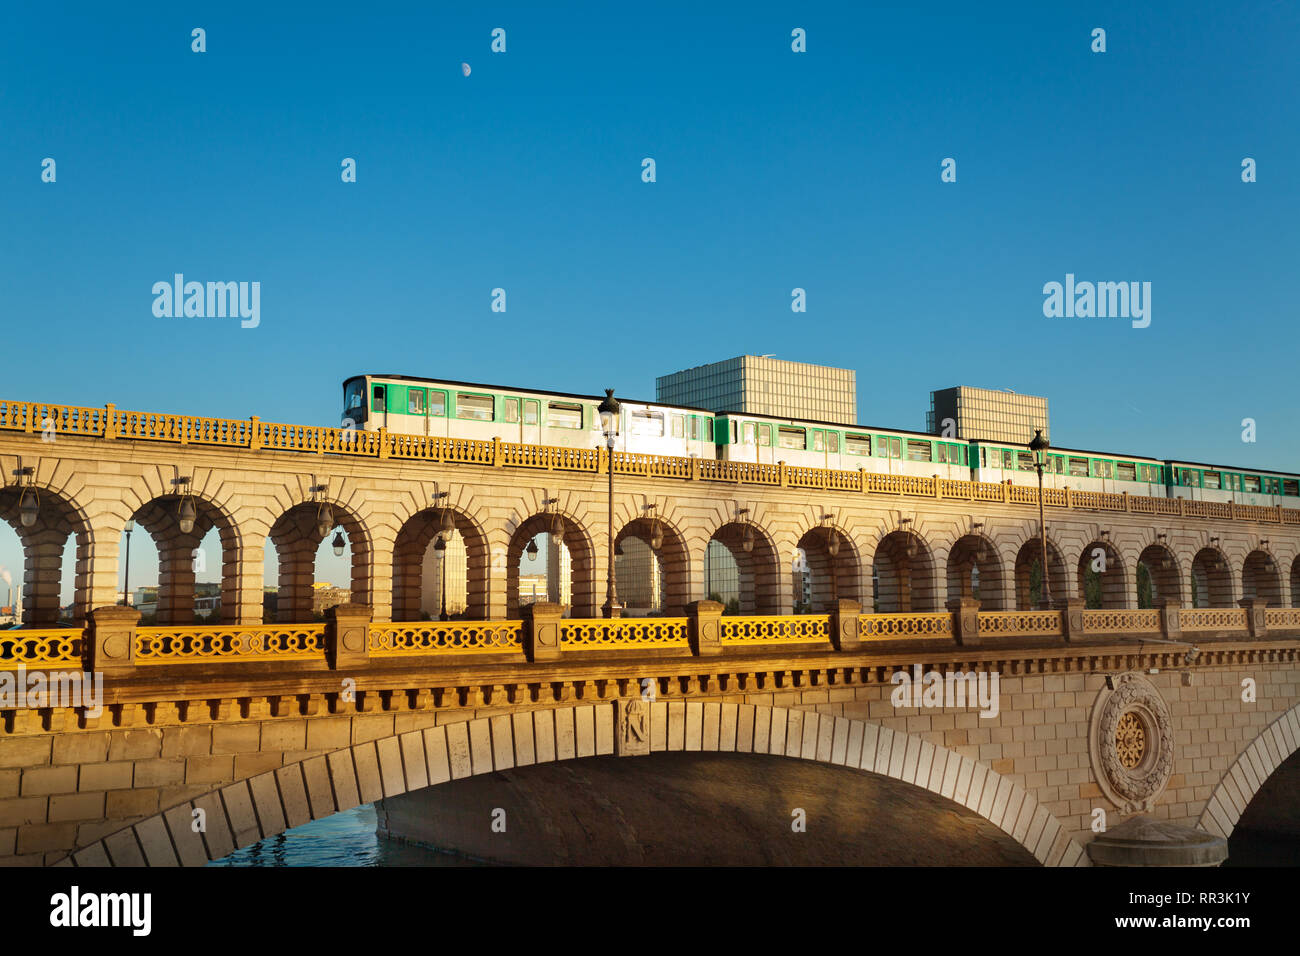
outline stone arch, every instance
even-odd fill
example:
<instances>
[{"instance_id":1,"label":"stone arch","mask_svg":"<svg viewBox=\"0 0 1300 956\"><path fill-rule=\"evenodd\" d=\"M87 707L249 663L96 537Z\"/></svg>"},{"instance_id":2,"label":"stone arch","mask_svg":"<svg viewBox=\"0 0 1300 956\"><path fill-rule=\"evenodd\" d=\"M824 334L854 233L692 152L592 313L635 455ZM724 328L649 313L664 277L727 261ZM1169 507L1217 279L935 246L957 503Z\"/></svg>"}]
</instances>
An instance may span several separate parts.
<instances>
[{"instance_id":1,"label":"stone arch","mask_svg":"<svg viewBox=\"0 0 1300 956\"><path fill-rule=\"evenodd\" d=\"M1171 600L1184 601L1181 575L1176 557L1170 548L1162 544L1151 544L1142 550L1138 558L1137 565L1146 566L1151 583L1152 607L1158 607L1161 600ZM1137 594L1137 571L1135 566L1134 588Z\"/></svg>"},{"instance_id":2,"label":"stone arch","mask_svg":"<svg viewBox=\"0 0 1300 956\"><path fill-rule=\"evenodd\" d=\"M305 623L313 620L312 594L317 552L322 541L337 527L341 527L351 549L350 602L361 604L372 604L371 556L374 546L371 534L356 512L340 500L323 496L319 500L302 502L288 507L272 524L268 537L276 550L279 566L276 618L277 623ZM317 523L324 504L330 508L334 522L323 535Z\"/></svg>"},{"instance_id":3,"label":"stone arch","mask_svg":"<svg viewBox=\"0 0 1300 956\"><path fill-rule=\"evenodd\" d=\"M150 536L158 552L158 583L157 624L189 626L195 622L196 577L208 570L197 562L206 558L199 546L210 531L216 529L221 547L221 622L234 623L239 613L239 554L241 537L232 516L201 488L188 495L178 494L174 489L141 502L129 517ZM195 511L193 529L188 533L181 530L180 511L187 496Z\"/></svg>"},{"instance_id":4,"label":"stone arch","mask_svg":"<svg viewBox=\"0 0 1300 956\"><path fill-rule=\"evenodd\" d=\"M1261 548L1251 551L1245 558L1242 568L1242 598L1259 598L1264 600L1268 607L1282 607L1281 579L1280 570L1274 557L1266 550Z\"/></svg>"},{"instance_id":5,"label":"stone arch","mask_svg":"<svg viewBox=\"0 0 1300 956\"><path fill-rule=\"evenodd\" d=\"M616 549L631 539L641 542L651 561L657 562L658 574L662 576L659 588L661 597L660 613L667 616L678 616L684 614L686 605L691 601L691 570L689 549L682 534L675 524L663 518L643 515L626 522L618 532L615 541ZM620 604L626 608L629 604L629 595L624 592L624 572L616 560L616 569L619 575L616 583ZM662 544L657 552L650 546L656 527L662 536ZM651 587L656 575L651 573Z\"/></svg>"},{"instance_id":6,"label":"stone arch","mask_svg":"<svg viewBox=\"0 0 1300 956\"><path fill-rule=\"evenodd\" d=\"M596 588L595 546L587 529L573 514L563 511L533 513L518 524L512 532L506 551L506 575L507 579L506 602L507 618L518 619L521 615L519 568L524 552L530 542L539 534L553 535L553 524L557 515L562 523L562 529L558 536L569 555L570 614L575 617L595 617L597 613Z\"/></svg>"},{"instance_id":7,"label":"stone arch","mask_svg":"<svg viewBox=\"0 0 1300 956\"><path fill-rule=\"evenodd\" d=\"M982 610L1004 610L1005 599L1004 572L1000 553L995 543L983 533L973 532L964 535L955 542L949 552L946 573L948 601L974 597L972 572L978 570L979 598Z\"/></svg>"},{"instance_id":8,"label":"stone arch","mask_svg":"<svg viewBox=\"0 0 1300 956\"><path fill-rule=\"evenodd\" d=\"M404 521L397 534L393 549L392 588L392 620L397 621L416 621L421 619L421 608L429 596L424 594L425 576L425 560L434 538L442 530L442 518L445 513L451 515L454 535L464 544L466 562L466 608L463 616L467 619L482 620L489 618L491 561L489 544L485 532L470 514L457 507L430 506L415 513Z\"/></svg>"},{"instance_id":9,"label":"stone arch","mask_svg":"<svg viewBox=\"0 0 1300 956\"><path fill-rule=\"evenodd\" d=\"M1195 595L1195 606L1206 608L1211 607L1231 607L1235 605L1233 580L1226 557L1220 548L1211 545L1200 549L1193 558L1191 568L1191 580Z\"/></svg>"},{"instance_id":10,"label":"stone arch","mask_svg":"<svg viewBox=\"0 0 1300 956\"><path fill-rule=\"evenodd\" d=\"M1196 824L1198 828L1228 838L1253 798L1273 773L1292 755L1300 749L1300 705L1296 705L1281 715L1255 737L1224 774L1205 806Z\"/></svg>"},{"instance_id":11,"label":"stone arch","mask_svg":"<svg viewBox=\"0 0 1300 956\"><path fill-rule=\"evenodd\" d=\"M1041 561L1042 547L1038 535L1026 539L1017 552L1014 569L1016 604L1018 610L1032 610L1032 582L1033 566ZM1062 603L1070 597L1071 593L1069 588L1065 561L1057 545L1049 536L1047 540L1048 564L1048 594L1053 604Z\"/></svg>"},{"instance_id":12,"label":"stone arch","mask_svg":"<svg viewBox=\"0 0 1300 956\"><path fill-rule=\"evenodd\" d=\"M612 702L560 707L439 725L358 744L258 774L172 807L94 842L54 865L97 866L199 866L287 829L367 803L459 779L537 764L615 753L616 704ZM1089 865L1083 849L1034 795L982 762L872 722L780 707L733 703L660 701L651 705L651 752L683 752L688 750L777 755L891 777L957 802L1000 828L1045 866ZM203 810L207 832L194 833L195 810ZM695 746L693 734L677 728L711 728Z\"/></svg>"},{"instance_id":13,"label":"stone arch","mask_svg":"<svg viewBox=\"0 0 1300 956\"><path fill-rule=\"evenodd\" d=\"M892 531L883 535L877 545L873 559L873 568L876 581L876 599L881 613L913 612L930 612L940 610L938 590L936 584L936 562L929 543L918 533L909 529Z\"/></svg>"},{"instance_id":14,"label":"stone arch","mask_svg":"<svg viewBox=\"0 0 1300 956\"><path fill-rule=\"evenodd\" d=\"M1085 602L1085 607L1113 608L1118 609L1129 607L1126 568L1119 550L1108 540L1096 538L1083 547L1077 566L1077 580L1078 594ZM1100 592L1096 599L1090 599L1086 582L1095 573L1100 580Z\"/></svg>"},{"instance_id":15,"label":"stone arch","mask_svg":"<svg viewBox=\"0 0 1300 956\"><path fill-rule=\"evenodd\" d=\"M715 540L729 553L737 567L740 613L745 614L777 614L782 612L784 602L780 593L781 569L777 548L772 537L763 526L753 521L732 520L722 524L711 534L708 547ZM746 538L752 541L752 550L745 551Z\"/></svg>"},{"instance_id":16,"label":"stone arch","mask_svg":"<svg viewBox=\"0 0 1300 956\"><path fill-rule=\"evenodd\" d=\"M23 590L23 625L35 627L48 626L59 622L64 550L70 535L75 541L76 568L74 572L73 621L78 624L84 623L91 609L91 584L86 569L90 569L92 545L96 539L95 531L81 506L64 491L38 481L29 487L12 484L0 488L0 518L8 523L17 535L23 550L23 579L17 583ZM29 527L22 526L19 502L36 500L37 510L34 523Z\"/></svg>"},{"instance_id":17,"label":"stone arch","mask_svg":"<svg viewBox=\"0 0 1300 956\"><path fill-rule=\"evenodd\" d=\"M796 547L804 552L811 586L811 610L816 613L823 613L831 609L840 598L861 602L860 587L860 558L851 537L843 529L832 526L818 526L809 529L801 536ZM831 554L832 540L837 553Z\"/></svg>"}]
</instances>

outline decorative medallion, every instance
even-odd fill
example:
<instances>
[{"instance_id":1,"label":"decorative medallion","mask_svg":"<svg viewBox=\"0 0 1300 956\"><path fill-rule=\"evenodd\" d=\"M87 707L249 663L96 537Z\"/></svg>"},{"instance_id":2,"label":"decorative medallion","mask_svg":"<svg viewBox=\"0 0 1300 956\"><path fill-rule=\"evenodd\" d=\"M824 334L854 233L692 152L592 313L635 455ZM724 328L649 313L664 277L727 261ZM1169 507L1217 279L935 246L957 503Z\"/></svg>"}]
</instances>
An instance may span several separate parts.
<instances>
[{"instance_id":1,"label":"decorative medallion","mask_svg":"<svg viewBox=\"0 0 1300 956\"><path fill-rule=\"evenodd\" d=\"M1140 813L1151 809L1165 789L1172 773L1174 752L1172 726L1168 707L1156 688L1139 673L1131 672L1113 677L1114 690L1102 687L1094 704L1089 737L1089 746L1093 772L1102 792L1125 813Z\"/></svg>"}]
</instances>

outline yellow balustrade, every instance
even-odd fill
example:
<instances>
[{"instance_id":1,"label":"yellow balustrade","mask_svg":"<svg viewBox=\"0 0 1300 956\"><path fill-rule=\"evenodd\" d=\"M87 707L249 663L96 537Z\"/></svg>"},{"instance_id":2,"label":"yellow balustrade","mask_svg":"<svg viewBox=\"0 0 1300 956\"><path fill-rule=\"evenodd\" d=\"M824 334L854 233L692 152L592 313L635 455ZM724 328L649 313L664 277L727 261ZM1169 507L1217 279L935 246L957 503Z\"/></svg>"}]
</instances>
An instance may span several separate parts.
<instances>
[{"instance_id":1,"label":"yellow balustrade","mask_svg":"<svg viewBox=\"0 0 1300 956\"><path fill-rule=\"evenodd\" d=\"M952 614L947 612L872 613L859 615L859 631L862 639L891 639L903 637L952 637Z\"/></svg>"},{"instance_id":2,"label":"yellow balustrade","mask_svg":"<svg viewBox=\"0 0 1300 956\"><path fill-rule=\"evenodd\" d=\"M73 628L26 628L0 631L0 664L5 668L20 666L29 667L68 667L81 669L85 644L84 631Z\"/></svg>"},{"instance_id":3,"label":"yellow balustrade","mask_svg":"<svg viewBox=\"0 0 1300 956\"><path fill-rule=\"evenodd\" d=\"M1161 630L1159 610L1154 609L1085 609L1082 613L1085 632L1116 633L1157 633Z\"/></svg>"},{"instance_id":4,"label":"yellow balustrade","mask_svg":"<svg viewBox=\"0 0 1300 956\"><path fill-rule=\"evenodd\" d=\"M1180 622L1182 631L1229 630L1238 630L1245 631L1247 626L1246 612L1245 608L1185 608L1180 613Z\"/></svg>"},{"instance_id":5,"label":"yellow balustrade","mask_svg":"<svg viewBox=\"0 0 1300 956\"><path fill-rule=\"evenodd\" d=\"M560 642L563 647L578 648L604 647L655 648L684 648L688 646L688 619L683 617L662 617L664 618L565 619L560 622Z\"/></svg>"},{"instance_id":6,"label":"yellow balustrade","mask_svg":"<svg viewBox=\"0 0 1300 956\"><path fill-rule=\"evenodd\" d=\"M371 657L392 657L412 655L450 653L507 653L520 651L522 647L522 621L495 622L485 621L449 621L371 624L369 631L369 648Z\"/></svg>"},{"instance_id":7,"label":"yellow balustrade","mask_svg":"<svg viewBox=\"0 0 1300 956\"><path fill-rule=\"evenodd\" d=\"M760 616L725 616L721 619L720 640L723 645L749 645L757 643L800 644L824 644L830 641L830 615L764 615Z\"/></svg>"},{"instance_id":8,"label":"yellow balustrade","mask_svg":"<svg viewBox=\"0 0 1300 956\"><path fill-rule=\"evenodd\" d=\"M1300 629L1300 608L1266 608L1265 613L1265 623L1268 630Z\"/></svg>"},{"instance_id":9,"label":"yellow balustrade","mask_svg":"<svg viewBox=\"0 0 1300 956\"><path fill-rule=\"evenodd\" d=\"M303 624L299 625L251 626L223 625L184 627L140 627L135 630L137 665L157 665L209 661L239 662L323 659L325 646L325 624Z\"/></svg>"},{"instance_id":10,"label":"yellow balustrade","mask_svg":"<svg viewBox=\"0 0 1300 956\"><path fill-rule=\"evenodd\" d=\"M1062 632L1061 611L1049 610L1047 611L979 611L978 616L978 625L980 634L1016 636L1060 636Z\"/></svg>"}]
</instances>

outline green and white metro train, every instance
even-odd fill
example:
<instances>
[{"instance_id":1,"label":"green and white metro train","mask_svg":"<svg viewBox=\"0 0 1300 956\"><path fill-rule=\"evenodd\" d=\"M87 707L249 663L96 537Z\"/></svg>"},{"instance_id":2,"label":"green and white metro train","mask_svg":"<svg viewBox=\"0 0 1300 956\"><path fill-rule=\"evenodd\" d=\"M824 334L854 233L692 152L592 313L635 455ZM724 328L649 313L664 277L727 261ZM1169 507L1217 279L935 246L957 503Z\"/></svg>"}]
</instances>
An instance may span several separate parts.
<instances>
[{"instance_id":1,"label":"green and white metro train","mask_svg":"<svg viewBox=\"0 0 1300 956\"><path fill-rule=\"evenodd\" d=\"M722 412L619 398L622 418L615 449L632 453L766 463L785 461L786 465L982 481L1025 483L1037 480L1032 454L1024 447L982 440L959 441L905 430L786 419L745 413ZM604 446L597 409L600 397L397 375L360 375L345 380L342 425L368 431L384 427L391 433L587 448ZM1046 487L1235 502L1243 504L1300 508L1300 476L1110 453L1054 448L1048 453L1044 481Z\"/></svg>"}]
</instances>

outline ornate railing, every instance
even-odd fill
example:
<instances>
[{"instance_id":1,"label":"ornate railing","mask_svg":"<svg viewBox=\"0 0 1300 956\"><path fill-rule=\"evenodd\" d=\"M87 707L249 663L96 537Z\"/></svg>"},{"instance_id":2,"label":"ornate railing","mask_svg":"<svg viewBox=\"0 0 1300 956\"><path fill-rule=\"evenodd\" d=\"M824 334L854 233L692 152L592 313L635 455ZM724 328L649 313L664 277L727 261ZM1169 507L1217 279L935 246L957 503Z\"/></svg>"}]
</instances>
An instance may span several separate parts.
<instances>
[{"instance_id":1,"label":"ornate railing","mask_svg":"<svg viewBox=\"0 0 1300 956\"><path fill-rule=\"evenodd\" d=\"M55 667L81 667L85 644L83 631L71 628L31 628L29 629L0 630L0 661L6 666L22 666L48 668Z\"/></svg>"},{"instance_id":2,"label":"ornate railing","mask_svg":"<svg viewBox=\"0 0 1300 956\"><path fill-rule=\"evenodd\" d=\"M953 615L945 612L919 612L915 613L878 613L859 615L860 634L863 639L874 638L878 639L908 637L953 637Z\"/></svg>"},{"instance_id":3,"label":"ornate railing","mask_svg":"<svg viewBox=\"0 0 1300 956\"><path fill-rule=\"evenodd\" d=\"M1059 636L1063 633L1061 611L1048 610L1044 611L981 611L978 615L978 625L980 633L1013 636Z\"/></svg>"},{"instance_id":4,"label":"ornate railing","mask_svg":"<svg viewBox=\"0 0 1300 956\"><path fill-rule=\"evenodd\" d=\"M389 433L386 429L371 431L262 422L257 417L237 420L118 410L112 405L101 408L0 401L0 429L28 433L220 446L235 448L542 469L597 473L611 466L609 454L603 449L572 448ZM815 489L867 494L960 499L1038 507L1038 490L1034 485L972 482L967 480L792 466L659 456L614 452L611 465L617 474L658 478ZM1043 498L1046 507L1300 525L1300 508L1268 507L1175 498L1045 488Z\"/></svg>"},{"instance_id":5,"label":"ornate railing","mask_svg":"<svg viewBox=\"0 0 1300 956\"><path fill-rule=\"evenodd\" d=\"M185 663L197 661L246 662L303 660L324 658L325 624L298 625L251 626L221 625L180 628L172 627L139 627L135 629L135 644L136 663L142 665Z\"/></svg>"},{"instance_id":6,"label":"ornate railing","mask_svg":"<svg viewBox=\"0 0 1300 956\"><path fill-rule=\"evenodd\" d=\"M1246 612L1245 608L1186 608L1181 611L1181 627L1183 631L1234 630L1245 630L1247 626Z\"/></svg>"},{"instance_id":7,"label":"ornate railing","mask_svg":"<svg viewBox=\"0 0 1300 956\"><path fill-rule=\"evenodd\" d=\"M1265 613L1265 619L1266 627L1270 630L1300 629L1300 608L1266 608Z\"/></svg>"},{"instance_id":8,"label":"ornate railing","mask_svg":"<svg viewBox=\"0 0 1300 956\"><path fill-rule=\"evenodd\" d=\"M830 641L830 615L755 615L751 616L725 616L721 618L720 641L724 645L783 644L824 644Z\"/></svg>"},{"instance_id":9,"label":"ornate railing","mask_svg":"<svg viewBox=\"0 0 1300 956\"><path fill-rule=\"evenodd\" d=\"M495 622L485 621L450 621L446 622L387 623L371 624L369 628L369 651L371 657L391 657L428 654L465 653L504 653L517 652L522 649L522 621Z\"/></svg>"},{"instance_id":10,"label":"ornate railing","mask_svg":"<svg viewBox=\"0 0 1300 956\"><path fill-rule=\"evenodd\" d=\"M1082 612L1084 626L1087 631L1101 633L1148 633L1161 631L1160 611L1155 609L1086 609Z\"/></svg>"},{"instance_id":11,"label":"ornate railing","mask_svg":"<svg viewBox=\"0 0 1300 956\"><path fill-rule=\"evenodd\" d=\"M567 619L560 622L560 642L563 647L575 649L600 647L645 649L650 648L683 648L688 646L688 618L664 617L663 618Z\"/></svg>"}]
</instances>

